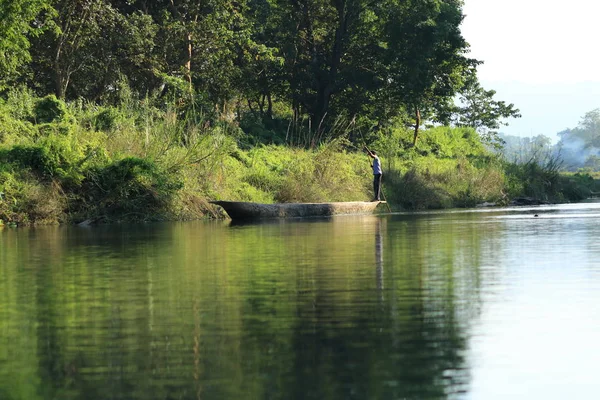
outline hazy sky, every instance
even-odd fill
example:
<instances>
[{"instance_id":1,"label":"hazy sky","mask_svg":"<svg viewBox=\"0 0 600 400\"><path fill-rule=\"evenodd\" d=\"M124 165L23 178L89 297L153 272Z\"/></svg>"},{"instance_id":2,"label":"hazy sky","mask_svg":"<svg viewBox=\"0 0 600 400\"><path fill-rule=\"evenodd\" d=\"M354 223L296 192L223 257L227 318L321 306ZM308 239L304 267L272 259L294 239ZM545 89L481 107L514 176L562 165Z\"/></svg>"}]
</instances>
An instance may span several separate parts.
<instances>
[{"instance_id":1,"label":"hazy sky","mask_svg":"<svg viewBox=\"0 0 600 400\"><path fill-rule=\"evenodd\" d=\"M479 77L483 88L497 90L496 99L512 103L521 110L522 118L509 120L509 126L500 129L507 134L525 136L543 134L554 139L559 131L576 127L582 116L587 112L600 107L600 53L595 45L600 37L600 1L592 0L549 1L545 0L465 0L464 11L466 16L462 26L462 33L471 46L470 56L485 62L479 68Z\"/></svg>"}]
</instances>

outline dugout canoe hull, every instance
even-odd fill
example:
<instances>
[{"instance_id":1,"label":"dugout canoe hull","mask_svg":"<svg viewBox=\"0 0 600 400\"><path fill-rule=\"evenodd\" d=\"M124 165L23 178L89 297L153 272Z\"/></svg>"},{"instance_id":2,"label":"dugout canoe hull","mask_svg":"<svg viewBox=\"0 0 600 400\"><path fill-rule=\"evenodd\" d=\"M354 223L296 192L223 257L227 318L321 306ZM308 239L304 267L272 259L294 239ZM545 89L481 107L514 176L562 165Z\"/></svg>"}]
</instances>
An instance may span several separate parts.
<instances>
[{"instance_id":1,"label":"dugout canoe hull","mask_svg":"<svg viewBox=\"0 0 600 400\"><path fill-rule=\"evenodd\" d=\"M221 206L227 213L232 220L274 219L277 218L297 218L324 217L338 215L361 214L370 214L374 213L378 205L385 202L381 201L367 202L340 202L318 203L285 203L267 204L247 202L225 201L211 201L210 203Z\"/></svg>"}]
</instances>

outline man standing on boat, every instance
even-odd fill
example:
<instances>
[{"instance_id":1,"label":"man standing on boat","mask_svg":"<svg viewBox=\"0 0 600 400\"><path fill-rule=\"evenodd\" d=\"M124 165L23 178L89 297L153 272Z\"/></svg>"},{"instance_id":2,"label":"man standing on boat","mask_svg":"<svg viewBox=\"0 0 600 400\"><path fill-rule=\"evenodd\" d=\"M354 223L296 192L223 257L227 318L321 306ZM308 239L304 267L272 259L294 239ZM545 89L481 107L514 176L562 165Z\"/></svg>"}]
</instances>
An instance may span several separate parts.
<instances>
[{"instance_id":1,"label":"man standing on boat","mask_svg":"<svg viewBox=\"0 0 600 400\"><path fill-rule=\"evenodd\" d=\"M371 151L370 149L366 148L367 153L372 159L373 177L374 177L373 181L374 197L372 201L380 201L381 184L382 172L381 164L380 160L375 151Z\"/></svg>"}]
</instances>

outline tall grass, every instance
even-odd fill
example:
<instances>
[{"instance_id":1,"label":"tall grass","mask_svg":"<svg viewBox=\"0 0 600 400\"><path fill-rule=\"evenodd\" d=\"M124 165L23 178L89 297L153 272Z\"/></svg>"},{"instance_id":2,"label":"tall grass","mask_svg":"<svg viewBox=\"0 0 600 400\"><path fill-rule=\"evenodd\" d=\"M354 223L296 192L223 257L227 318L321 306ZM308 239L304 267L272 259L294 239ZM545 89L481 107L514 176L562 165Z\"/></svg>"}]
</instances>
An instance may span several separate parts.
<instances>
[{"instance_id":1,"label":"tall grass","mask_svg":"<svg viewBox=\"0 0 600 400\"><path fill-rule=\"evenodd\" d=\"M307 202L367 200L372 197L370 160L362 151L364 144L379 152L384 169L383 194L394 209L423 209L472 206L485 201L507 203L513 196L528 195L540 198L564 200L583 197L593 192L595 181L585 174L566 177L560 175L557 163L515 165L502 162L486 151L476 133L472 129L431 128L423 131L417 147L411 147L412 132L399 127L382 130L358 127L354 122L340 118L326 130L301 123L278 133L288 144L253 144L237 125L217 120L194 105L171 102L164 107L158 98L150 96L141 100L126 95L118 107L100 106L79 101L67 105L52 97L39 99L27 90L14 89L0 105L0 221L24 224L93 221L143 221L167 219L193 219L219 215L219 211L209 204L209 200L220 199L262 202Z\"/></svg>"},{"instance_id":2,"label":"tall grass","mask_svg":"<svg viewBox=\"0 0 600 400\"><path fill-rule=\"evenodd\" d=\"M465 159L456 159L440 160L433 157L420 158L418 162L405 162L402 167L393 169L384 173L384 187L388 201L399 206L404 209L412 210L449 208L456 207L471 207L484 202L494 202L499 203L506 202L506 196L504 192L504 175L502 169L493 164L479 169Z\"/></svg>"}]
</instances>

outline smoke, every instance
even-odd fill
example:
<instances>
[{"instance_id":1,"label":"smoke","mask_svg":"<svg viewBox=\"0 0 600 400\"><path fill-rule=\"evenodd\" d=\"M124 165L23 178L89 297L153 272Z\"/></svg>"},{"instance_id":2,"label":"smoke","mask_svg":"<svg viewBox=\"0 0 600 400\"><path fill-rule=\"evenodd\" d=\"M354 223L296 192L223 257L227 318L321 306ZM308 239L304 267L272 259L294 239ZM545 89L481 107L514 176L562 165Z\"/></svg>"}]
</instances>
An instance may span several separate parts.
<instances>
[{"instance_id":1,"label":"smoke","mask_svg":"<svg viewBox=\"0 0 600 400\"><path fill-rule=\"evenodd\" d=\"M556 145L555 148L556 153L560 156L563 161L563 165L565 169L573 171L584 167L589 166L591 160L590 157L600 157L600 149L597 148L590 145L581 139L570 135L564 135Z\"/></svg>"}]
</instances>

